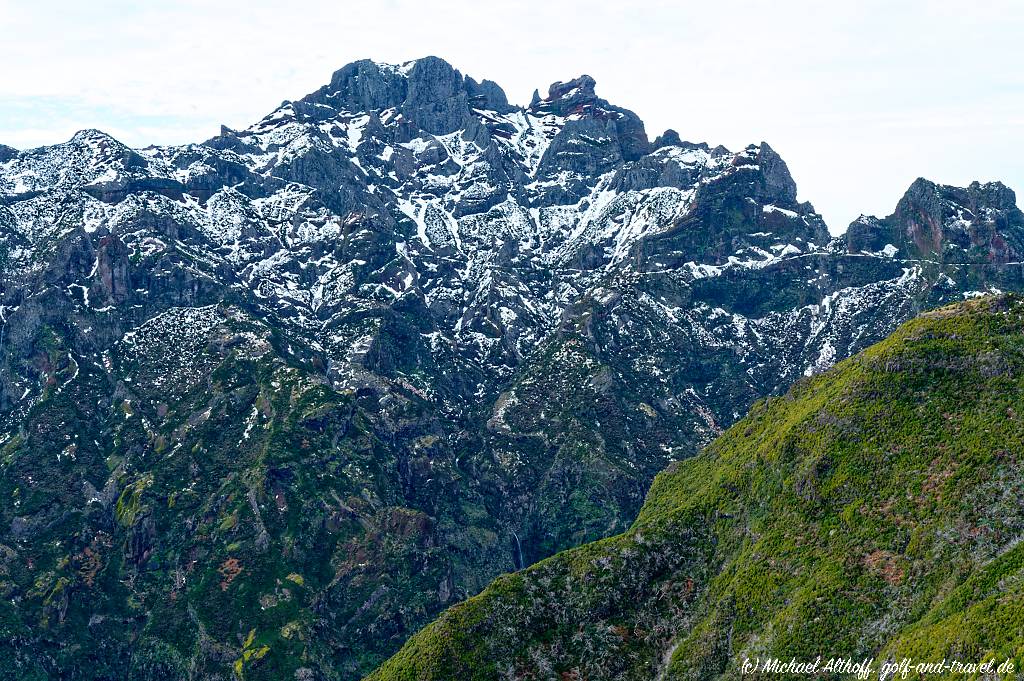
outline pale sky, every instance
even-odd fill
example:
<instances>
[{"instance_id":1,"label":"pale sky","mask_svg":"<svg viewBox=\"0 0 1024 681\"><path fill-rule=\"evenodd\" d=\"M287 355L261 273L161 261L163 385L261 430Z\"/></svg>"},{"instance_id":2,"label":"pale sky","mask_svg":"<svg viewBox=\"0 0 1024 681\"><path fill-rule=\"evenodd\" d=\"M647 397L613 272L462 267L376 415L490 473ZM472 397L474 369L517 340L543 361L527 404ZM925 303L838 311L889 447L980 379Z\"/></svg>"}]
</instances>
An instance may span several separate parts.
<instances>
[{"instance_id":1,"label":"pale sky","mask_svg":"<svg viewBox=\"0 0 1024 681\"><path fill-rule=\"evenodd\" d=\"M133 146L201 141L218 133L220 123L239 129L255 122L285 99L296 99L326 83L335 69L362 57L395 64L426 55L439 55L467 75L500 83L513 103L527 104L533 90L586 72L596 79L599 96L639 113L652 139L671 126L684 139L737 148L766 140L786 159L799 187L800 199L812 201L836 234L860 213L887 215L916 176L952 185L999 179L1021 194L1024 189L1024 4L1021 0L806 2L733 0L689 1L511 0L433 2L410 0L268 2L264 0L94 0L90 2L0 0L0 143L24 149L64 141L81 128L98 128Z\"/></svg>"}]
</instances>

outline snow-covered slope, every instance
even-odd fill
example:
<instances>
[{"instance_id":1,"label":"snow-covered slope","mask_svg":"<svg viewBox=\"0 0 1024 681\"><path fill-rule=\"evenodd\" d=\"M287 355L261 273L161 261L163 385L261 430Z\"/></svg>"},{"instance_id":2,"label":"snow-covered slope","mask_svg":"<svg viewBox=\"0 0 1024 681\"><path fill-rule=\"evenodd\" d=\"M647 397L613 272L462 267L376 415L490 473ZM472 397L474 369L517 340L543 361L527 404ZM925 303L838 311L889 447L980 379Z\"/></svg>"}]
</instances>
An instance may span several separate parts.
<instances>
[{"instance_id":1,"label":"snow-covered slope","mask_svg":"<svg viewBox=\"0 0 1024 681\"><path fill-rule=\"evenodd\" d=\"M924 306L990 289L1020 289L1023 220L1012 191L997 183L961 189L917 181L892 216L855 221L847 238L833 239L810 203L801 203L784 160L765 142L737 151L686 142L670 130L651 142L638 116L598 97L589 75L556 84L525 107L510 105L498 85L464 76L439 58L398 65L357 62L341 69L317 92L282 105L246 130L228 130L202 144L132 150L100 131L84 130L64 144L24 151L0 148L0 407L3 492L30 500L2 511L14 555L38 566L10 582L23 606L21 659L59 659L39 623L118 618L158 649L172 638L126 616L138 599L173 597L186 641L205 641L191 663L212 673L238 658L247 670L256 649L233 638L255 626L279 672L307 658L312 668L347 679L367 670L449 601L475 592L493 576L630 523L654 474L672 459L687 457L746 411L749 404L880 339ZM111 580L132 583L124 592L82 581L74 556L99 554ZM32 596L25 585L44 578L75 585L67 597ZM237 588L263 606L253 611L211 598ZM288 621L273 620L284 589L291 589ZM90 635L129 656L116 632ZM301 594L285 584L300 573Z\"/></svg>"}]
</instances>

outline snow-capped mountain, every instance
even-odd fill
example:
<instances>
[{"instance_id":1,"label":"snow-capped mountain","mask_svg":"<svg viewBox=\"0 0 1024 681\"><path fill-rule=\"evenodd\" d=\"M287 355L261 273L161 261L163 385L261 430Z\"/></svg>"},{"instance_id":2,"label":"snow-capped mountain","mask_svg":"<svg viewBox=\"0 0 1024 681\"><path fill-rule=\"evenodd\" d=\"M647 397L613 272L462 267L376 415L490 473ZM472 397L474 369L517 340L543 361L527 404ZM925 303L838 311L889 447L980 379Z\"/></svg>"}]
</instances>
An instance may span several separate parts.
<instances>
[{"instance_id":1,"label":"snow-capped mountain","mask_svg":"<svg viewBox=\"0 0 1024 681\"><path fill-rule=\"evenodd\" d=\"M246 130L228 130L202 144L131 149L99 131L83 130L65 144L22 151L0 146L0 451L0 493L11 499L0 522L13 657L27 669L73 669L72 678L98 678L126 660L148 673L213 678L237 662L247 675L353 678L367 671L449 602L475 593L494 576L630 524L654 474L670 461L692 455L753 403L879 339L923 307L993 289L1021 289L1024 221L1012 191L997 182L960 189L918 180L888 218L862 217L834 240L810 203L801 203L784 160L765 142L737 151L685 142L671 129L652 142L637 115L599 98L589 75L556 84L525 107L510 105L498 84L466 77L438 58L395 66L362 61L344 67L318 92L282 105ZM62 644L68 639L99 651L93 660ZM173 633L154 621L156 610L177 621Z\"/></svg>"}]
</instances>

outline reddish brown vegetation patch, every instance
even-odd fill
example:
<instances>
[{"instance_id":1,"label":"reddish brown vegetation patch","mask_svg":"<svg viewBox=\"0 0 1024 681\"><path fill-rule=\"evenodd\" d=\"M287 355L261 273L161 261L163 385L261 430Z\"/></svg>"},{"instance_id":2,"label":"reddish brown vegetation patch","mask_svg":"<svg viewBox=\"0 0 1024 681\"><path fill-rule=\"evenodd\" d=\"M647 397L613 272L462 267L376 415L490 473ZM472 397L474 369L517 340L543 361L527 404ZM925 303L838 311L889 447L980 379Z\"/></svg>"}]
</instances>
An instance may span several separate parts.
<instances>
[{"instance_id":1,"label":"reddish brown vegetation patch","mask_svg":"<svg viewBox=\"0 0 1024 681\"><path fill-rule=\"evenodd\" d=\"M227 558L218 569L223 578L220 584L221 589L226 591L234 580L243 570L240 561L235 558Z\"/></svg>"}]
</instances>

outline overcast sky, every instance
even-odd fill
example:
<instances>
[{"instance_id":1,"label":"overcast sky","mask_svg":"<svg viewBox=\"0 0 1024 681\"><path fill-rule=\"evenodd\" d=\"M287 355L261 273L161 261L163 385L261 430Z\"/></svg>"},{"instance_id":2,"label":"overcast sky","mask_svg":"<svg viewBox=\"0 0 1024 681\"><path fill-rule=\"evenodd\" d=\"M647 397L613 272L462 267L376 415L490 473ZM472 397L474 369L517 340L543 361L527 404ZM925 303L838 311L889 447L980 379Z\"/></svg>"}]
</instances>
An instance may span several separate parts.
<instances>
[{"instance_id":1,"label":"overcast sky","mask_svg":"<svg viewBox=\"0 0 1024 681\"><path fill-rule=\"evenodd\" d=\"M209 0L63 2L0 0L0 143L25 148L64 141L80 128L97 127L134 146L202 141L218 133L220 123L240 129L256 121L285 99L296 99L327 82L335 69L360 57L395 63L431 54L445 58L467 75L498 81L513 103L526 104L534 89L587 72L596 78L598 95L640 114L652 139L669 126L686 139L737 148L765 139L786 159L798 183L801 200L812 201L836 234L860 213L887 215L910 183L920 175L949 185L998 179L1024 193L1024 4L1021 0L806 2L700 1L455 1L397 0L306 2Z\"/></svg>"}]
</instances>

